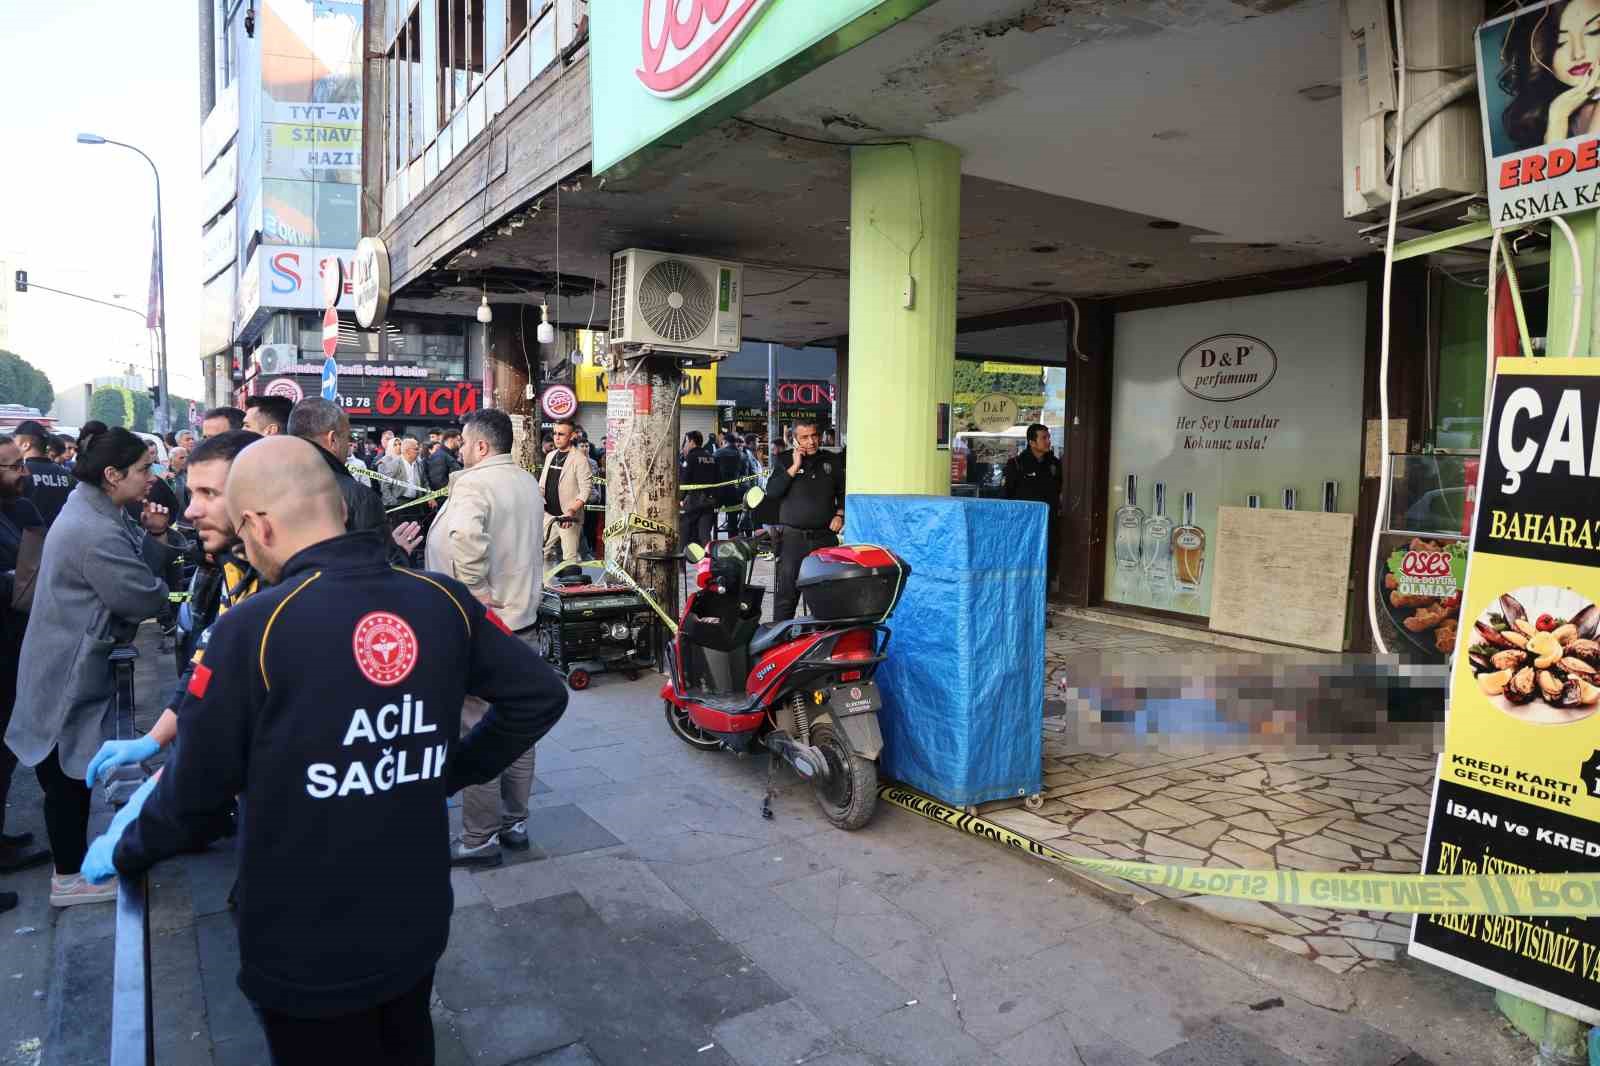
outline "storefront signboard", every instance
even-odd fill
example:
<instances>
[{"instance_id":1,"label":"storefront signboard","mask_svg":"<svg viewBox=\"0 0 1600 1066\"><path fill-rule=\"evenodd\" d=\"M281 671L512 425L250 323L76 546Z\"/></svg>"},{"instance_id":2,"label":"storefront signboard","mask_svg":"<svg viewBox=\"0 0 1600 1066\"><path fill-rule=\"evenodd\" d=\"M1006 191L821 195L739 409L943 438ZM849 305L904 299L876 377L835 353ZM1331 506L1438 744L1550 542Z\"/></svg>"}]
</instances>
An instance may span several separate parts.
<instances>
[{"instance_id":1,"label":"storefront signboard","mask_svg":"<svg viewBox=\"0 0 1600 1066\"><path fill-rule=\"evenodd\" d=\"M1596 112L1593 57L1586 61L1581 50L1574 54L1563 42L1584 40L1591 29L1586 22L1593 13L1588 5L1549 0L1521 7L1512 14L1483 23L1476 35L1478 95L1483 126L1490 218L1495 226L1503 227L1600 206L1600 138L1591 132Z\"/></svg>"},{"instance_id":2,"label":"storefront signboard","mask_svg":"<svg viewBox=\"0 0 1600 1066\"><path fill-rule=\"evenodd\" d=\"M683 372L681 391L681 403L685 406L713 407L717 405L717 368L713 366L705 369L688 369ZM581 403L608 403L607 377L604 368L585 363L575 368L575 383L577 400Z\"/></svg>"},{"instance_id":3,"label":"storefront signboard","mask_svg":"<svg viewBox=\"0 0 1600 1066\"><path fill-rule=\"evenodd\" d=\"M1366 287L1360 283L1129 312L1117 316L1111 419L1110 487L1105 594L1109 601L1208 617L1216 566L1204 557L1217 549L1219 507L1246 506L1251 495L1276 506L1289 486L1303 502L1319 501L1323 482L1359 483L1362 436L1362 389L1366 330ZM1352 512L1356 494L1348 492L1339 509ZM1203 546L1195 556L1184 547L1196 539Z\"/></svg>"},{"instance_id":4,"label":"storefront signboard","mask_svg":"<svg viewBox=\"0 0 1600 1066\"><path fill-rule=\"evenodd\" d=\"M571 418L577 410L577 400L573 389L565 385L558 384L548 386L540 393L540 407L546 418L554 420Z\"/></svg>"},{"instance_id":5,"label":"storefront signboard","mask_svg":"<svg viewBox=\"0 0 1600 1066\"><path fill-rule=\"evenodd\" d=\"M1014 397L1001 393L993 393L978 399L972 409L972 419L980 430L986 432L997 432L1011 427L1017 422L1018 406Z\"/></svg>"},{"instance_id":6,"label":"storefront signboard","mask_svg":"<svg viewBox=\"0 0 1600 1066\"><path fill-rule=\"evenodd\" d=\"M597 174L619 165L660 140L678 144L927 6L932 0L728 0L692 4L671 0L613 0L589 5L594 170Z\"/></svg>"},{"instance_id":7,"label":"storefront signboard","mask_svg":"<svg viewBox=\"0 0 1600 1066\"><path fill-rule=\"evenodd\" d=\"M386 245L381 238L369 236L360 241L352 258L350 279L357 321L364 329L375 329L382 326L387 317L391 296L391 269Z\"/></svg>"},{"instance_id":8,"label":"storefront signboard","mask_svg":"<svg viewBox=\"0 0 1600 1066\"><path fill-rule=\"evenodd\" d=\"M1600 361L1584 359L1506 359L1499 361L1482 461L1476 517L1450 685L1444 750L1440 763L1422 872L1455 876L1558 872L1600 874L1600 609L1600 484L1594 480L1595 427L1600 417ZM1478 914L1462 916L1421 915L1414 921L1410 955L1593 1024L1600 1023L1600 929L1581 919Z\"/></svg>"}]
</instances>

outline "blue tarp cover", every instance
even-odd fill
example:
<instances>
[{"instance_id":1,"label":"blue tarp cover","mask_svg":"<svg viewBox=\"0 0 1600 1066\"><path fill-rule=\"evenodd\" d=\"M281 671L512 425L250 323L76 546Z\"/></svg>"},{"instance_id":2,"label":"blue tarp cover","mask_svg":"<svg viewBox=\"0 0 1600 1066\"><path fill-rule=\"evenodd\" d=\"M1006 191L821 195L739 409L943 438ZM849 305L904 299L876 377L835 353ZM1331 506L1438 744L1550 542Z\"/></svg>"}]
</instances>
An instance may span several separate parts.
<instances>
[{"instance_id":1,"label":"blue tarp cover","mask_svg":"<svg viewBox=\"0 0 1600 1066\"><path fill-rule=\"evenodd\" d=\"M851 494L847 508L846 543L881 545L903 557L913 570L899 605L888 624L892 631L887 660L876 675L883 693L884 775L951 804L962 806L1041 792L1041 742L1044 689L1043 641L1047 516L1044 504L1007 500Z\"/></svg>"}]
</instances>

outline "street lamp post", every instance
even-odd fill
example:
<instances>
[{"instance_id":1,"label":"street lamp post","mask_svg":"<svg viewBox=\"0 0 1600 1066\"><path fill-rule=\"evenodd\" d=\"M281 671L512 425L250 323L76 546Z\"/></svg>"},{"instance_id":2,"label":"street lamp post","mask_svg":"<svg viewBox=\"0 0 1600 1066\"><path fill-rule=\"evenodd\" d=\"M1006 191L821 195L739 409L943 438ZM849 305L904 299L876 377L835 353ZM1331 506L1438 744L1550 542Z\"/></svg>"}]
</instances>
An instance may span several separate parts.
<instances>
[{"instance_id":1,"label":"street lamp post","mask_svg":"<svg viewBox=\"0 0 1600 1066\"><path fill-rule=\"evenodd\" d=\"M126 148L138 154L150 165L155 181L156 203L156 249L159 310L158 317L159 350L158 357L158 398L156 414L156 429L164 434L169 428L168 354L165 321L165 296L164 283L165 261L163 235L164 229L159 171L154 162L145 152L135 146L91 133L78 133L77 143L91 145L108 144Z\"/></svg>"}]
</instances>

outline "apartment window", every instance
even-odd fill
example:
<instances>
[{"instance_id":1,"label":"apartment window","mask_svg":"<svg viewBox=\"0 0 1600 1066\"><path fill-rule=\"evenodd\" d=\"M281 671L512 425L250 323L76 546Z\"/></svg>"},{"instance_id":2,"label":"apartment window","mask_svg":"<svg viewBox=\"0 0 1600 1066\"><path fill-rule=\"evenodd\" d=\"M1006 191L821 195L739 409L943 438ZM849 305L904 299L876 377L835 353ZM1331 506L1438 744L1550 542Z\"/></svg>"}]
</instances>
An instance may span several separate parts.
<instances>
[{"instance_id":1,"label":"apartment window","mask_svg":"<svg viewBox=\"0 0 1600 1066\"><path fill-rule=\"evenodd\" d=\"M529 22L529 14L528 7L530 0L510 0L508 12L507 40L515 44L525 30Z\"/></svg>"},{"instance_id":2,"label":"apartment window","mask_svg":"<svg viewBox=\"0 0 1600 1066\"><path fill-rule=\"evenodd\" d=\"M413 19L420 28L420 71L413 76L420 77L421 93L413 95L413 105L417 119L417 150L421 150L431 143L440 127L440 62L442 42L446 39L440 35L440 22L437 10L440 0L422 0Z\"/></svg>"}]
</instances>

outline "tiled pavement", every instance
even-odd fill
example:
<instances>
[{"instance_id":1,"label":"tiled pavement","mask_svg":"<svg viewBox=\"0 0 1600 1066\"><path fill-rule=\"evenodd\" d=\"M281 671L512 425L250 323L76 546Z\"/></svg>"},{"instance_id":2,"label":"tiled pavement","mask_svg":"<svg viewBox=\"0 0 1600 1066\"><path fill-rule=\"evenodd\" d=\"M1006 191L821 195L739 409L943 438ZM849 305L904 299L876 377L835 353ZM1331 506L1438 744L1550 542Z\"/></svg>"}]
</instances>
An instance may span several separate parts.
<instances>
[{"instance_id":1,"label":"tiled pavement","mask_svg":"<svg viewBox=\"0 0 1600 1066\"><path fill-rule=\"evenodd\" d=\"M1018 809L992 813L993 820L1071 854L1233 868L1419 873L1435 760L1426 750L1391 752L1229 748L1207 751L1191 743L1188 750L1096 754L1077 750L1059 718L1046 720L1044 743L1044 807L1034 815ZM1410 927L1407 916L1284 906L1215 898L1115 881L1112 887L1135 898L1178 897L1339 974L1359 972L1402 955ZM1218 657L1217 646L1068 616L1058 616L1046 642L1047 673L1054 695L1083 669L1102 669L1108 655Z\"/></svg>"},{"instance_id":2,"label":"tiled pavement","mask_svg":"<svg viewBox=\"0 0 1600 1066\"><path fill-rule=\"evenodd\" d=\"M498 870L458 874L450 948L439 966L434 1010L441 1066L630 1066L654 1063L839 1066L1045 1066L1198 1066L1203 1063L1334 1066L1516 1063L1529 1049L1499 1023L1487 990L1426 967L1409 966L1398 988L1386 974L1358 974L1353 1013L1326 1011L1159 933L1049 867L886 806L864 830L846 835L826 825L805 790L791 783L780 792L772 822L758 816L765 775L761 761L693 752L668 735L650 682L605 678L573 700L568 715L540 747L530 852ZM153 944L159 1064L265 1064L259 1028L234 984L236 942L225 900L233 869L227 849L163 865L154 876ZM44 871L6 880L25 894L24 907L0 920L7 996L0 996L0 1064L103 1064L110 988L109 907L84 907L53 915L42 903ZM11 803L18 828L39 829L37 789L21 777Z\"/></svg>"}]
</instances>

